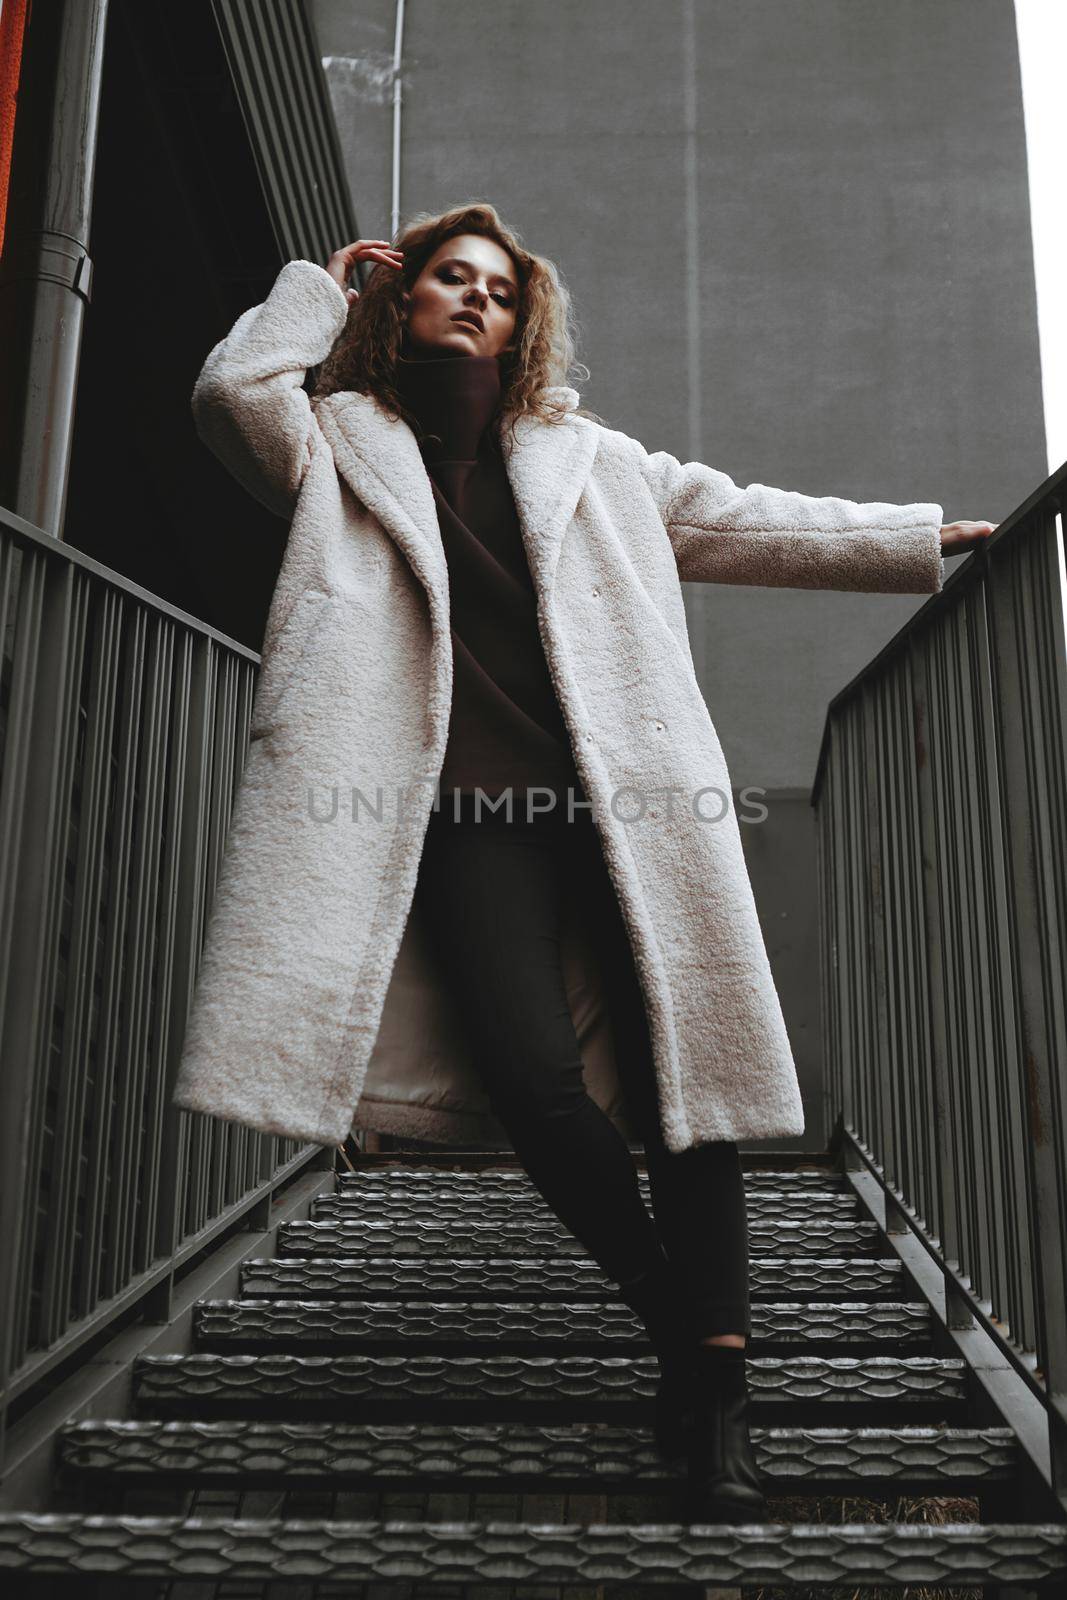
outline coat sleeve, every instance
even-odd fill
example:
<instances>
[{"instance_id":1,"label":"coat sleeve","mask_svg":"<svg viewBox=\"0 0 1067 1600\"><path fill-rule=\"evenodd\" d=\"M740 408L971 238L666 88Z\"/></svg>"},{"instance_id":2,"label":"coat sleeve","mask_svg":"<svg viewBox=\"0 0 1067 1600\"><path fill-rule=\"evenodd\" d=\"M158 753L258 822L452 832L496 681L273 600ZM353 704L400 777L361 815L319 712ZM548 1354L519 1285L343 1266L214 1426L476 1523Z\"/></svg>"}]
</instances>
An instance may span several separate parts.
<instances>
[{"instance_id":1,"label":"coat sleeve","mask_svg":"<svg viewBox=\"0 0 1067 1600\"><path fill-rule=\"evenodd\" d=\"M810 496L757 483L740 489L726 473L694 461L683 464L667 451L647 452L638 440L632 440L639 469L660 511L683 580L732 584L892 593L938 593L945 575L940 539L944 509L935 502L893 503Z\"/></svg>"},{"instance_id":2,"label":"coat sleeve","mask_svg":"<svg viewBox=\"0 0 1067 1600\"><path fill-rule=\"evenodd\" d=\"M193 389L191 403L197 434L245 488L280 517L291 515L311 454L315 424L308 396L302 386L307 368L325 359L346 323L349 304L341 288L323 267L307 260L292 260L282 267L265 302L242 313L229 333L210 351Z\"/></svg>"}]
</instances>

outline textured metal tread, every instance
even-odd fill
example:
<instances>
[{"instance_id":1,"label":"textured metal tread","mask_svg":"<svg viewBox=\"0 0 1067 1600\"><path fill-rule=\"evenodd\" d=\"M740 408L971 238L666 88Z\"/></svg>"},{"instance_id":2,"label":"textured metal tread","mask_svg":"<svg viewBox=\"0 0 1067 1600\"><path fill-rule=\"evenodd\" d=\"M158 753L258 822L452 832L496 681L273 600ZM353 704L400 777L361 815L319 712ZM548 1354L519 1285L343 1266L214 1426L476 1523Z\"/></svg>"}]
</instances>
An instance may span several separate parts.
<instances>
[{"instance_id":1,"label":"textured metal tread","mask_svg":"<svg viewBox=\"0 0 1067 1600\"><path fill-rule=\"evenodd\" d=\"M387 1348L418 1343L442 1347L454 1343L462 1354L483 1341L488 1348L581 1345L608 1354L601 1346L614 1344L649 1349L648 1333L637 1315L621 1302L604 1304L473 1301L463 1303L407 1302L402 1300L260 1299L211 1299L197 1303L194 1313L194 1334L198 1346L240 1343L245 1345L320 1344L336 1348L376 1343ZM837 1347L929 1344L931 1332L930 1311L925 1302L856 1304L763 1302L753 1306L752 1342L764 1345L833 1344Z\"/></svg>"},{"instance_id":2,"label":"textured metal tread","mask_svg":"<svg viewBox=\"0 0 1067 1600\"><path fill-rule=\"evenodd\" d=\"M390 1186L396 1184L424 1185L432 1188L449 1186L456 1190L495 1185L541 1198L524 1169L519 1167L501 1168L459 1169L397 1164L392 1166L371 1166L337 1174L337 1193L344 1193L375 1185ZM746 1190L766 1189L791 1191L802 1187L847 1194L852 1193L842 1174L834 1169L805 1168L801 1169L756 1169L742 1170ZM648 1173L638 1169L638 1180L647 1196L649 1186Z\"/></svg>"},{"instance_id":3,"label":"textured metal tread","mask_svg":"<svg viewBox=\"0 0 1067 1600\"><path fill-rule=\"evenodd\" d=\"M365 1190L351 1189L339 1194L322 1194L312 1202L310 1216L315 1221L362 1219L408 1225L422 1223L434 1226L463 1226L472 1218L501 1225L511 1222L558 1225L558 1219L540 1194L490 1184L461 1190L442 1185L409 1184L375 1185ZM791 1222L800 1226L814 1226L826 1221L842 1223L854 1222L861 1216L856 1196L844 1193L757 1191L746 1196L746 1211L749 1225L760 1222Z\"/></svg>"},{"instance_id":4,"label":"textured metal tread","mask_svg":"<svg viewBox=\"0 0 1067 1600\"><path fill-rule=\"evenodd\" d=\"M385 1425L321 1422L86 1420L66 1426L58 1439L61 1464L81 1473L277 1481L389 1482L497 1487L515 1492L542 1484L556 1492L587 1493L666 1484L684 1475L684 1463L664 1463L646 1430L592 1422L542 1427L515 1424L449 1425L412 1423ZM1017 1466L1017 1443L1010 1428L752 1429L758 1464L771 1481L787 1483L855 1482L857 1493L872 1480L945 1485L1011 1479Z\"/></svg>"},{"instance_id":5,"label":"textured metal tread","mask_svg":"<svg viewBox=\"0 0 1067 1600\"><path fill-rule=\"evenodd\" d=\"M741 1527L673 1522L622 1525L569 1523L355 1521L109 1516L5 1512L0 1517L0 1571L45 1574L91 1572L99 1576L284 1580L421 1580L442 1582L637 1583L913 1584L1042 1582L1067 1574L1067 1524L751 1524Z\"/></svg>"},{"instance_id":6,"label":"textured metal tread","mask_svg":"<svg viewBox=\"0 0 1067 1600\"><path fill-rule=\"evenodd\" d=\"M377 1221L365 1217L317 1222L296 1221L280 1225L278 1232L279 1251L284 1254L323 1255L359 1252L383 1255L440 1255L470 1257L543 1255L557 1253L586 1256L586 1248L554 1217L544 1221L518 1218L510 1223L485 1222L472 1215L452 1227L432 1218L425 1221ZM874 1222L799 1224L758 1219L748 1226L750 1253L780 1256L828 1256L873 1255L878 1251L881 1233Z\"/></svg>"},{"instance_id":7,"label":"textured metal tread","mask_svg":"<svg viewBox=\"0 0 1067 1600\"><path fill-rule=\"evenodd\" d=\"M614 1299L618 1290L590 1257L570 1256L467 1258L351 1254L341 1256L298 1258L271 1257L251 1258L241 1264L240 1291L242 1297L308 1298L345 1297L416 1300L469 1299L534 1300L539 1304L587 1297L594 1303ZM750 1291L754 1301L766 1297L822 1300L852 1298L865 1301L899 1295L904 1287L903 1269L897 1258L782 1258L754 1257L750 1264Z\"/></svg>"},{"instance_id":8,"label":"textured metal tread","mask_svg":"<svg viewBox=\"0 0 1067 1600\"><path fill-rule=\"evenodd\" d=\"M258 1354L205 1354L143 1355L135 1360L133 1380L137 1404L147 1408L178 1407L186 1415L190 1407L217 1404L328 1404L335 1407L347 1402L427 1407L488 1405L629 1406L652 1399L659 1377L655 1356L469 1356L346 1354L309 1355L275 1352ZM886 1405L904 1403L959 1405L966 1396L967 1368L961 1358L913 1357L754 1357L746 1364L754 1403Z\"/></svg>"}]
</instances>

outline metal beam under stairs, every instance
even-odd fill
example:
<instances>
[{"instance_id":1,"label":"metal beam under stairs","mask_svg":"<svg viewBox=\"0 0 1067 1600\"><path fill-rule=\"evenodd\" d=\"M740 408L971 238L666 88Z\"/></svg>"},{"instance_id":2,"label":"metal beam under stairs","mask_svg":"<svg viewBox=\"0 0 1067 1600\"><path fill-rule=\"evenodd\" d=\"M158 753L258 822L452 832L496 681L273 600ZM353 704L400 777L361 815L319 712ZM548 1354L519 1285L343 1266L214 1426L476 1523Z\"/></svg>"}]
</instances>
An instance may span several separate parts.
<instances>
[{"instance_id":1,"label":"metal beam under stairs","mask_svg":"<svg viewBox=\"0 0 1067 1600\"><path fill-rule=\"evenodd\" d=\"M823 1594L959 1586L988 1595L1067 1592L1067 1524L1008 1424L846 1175L829 1167L746 1164L755 1320L749 1361L757 1454L768 1476L772 1522L744 1527L681 1524L674 1509L682 1469L659 1460L648 1432L658 1370L641 1325L508 1156L469 1152L451 1158L369 1154L312 1203L310 1218L279 1225L275 1255L243 1261L238 1299L199 1301L188 1353L140 1355L133 1368L133 1415L69 1423L57 1438L56 1511L0 1517L0 1571L15 1594L146 1600L317 1600L328 1595L370 1600L426 1594L522 1600L528 1591L596 1600L619 1594L705 1592Z\"/></svg>"}]
</instances>

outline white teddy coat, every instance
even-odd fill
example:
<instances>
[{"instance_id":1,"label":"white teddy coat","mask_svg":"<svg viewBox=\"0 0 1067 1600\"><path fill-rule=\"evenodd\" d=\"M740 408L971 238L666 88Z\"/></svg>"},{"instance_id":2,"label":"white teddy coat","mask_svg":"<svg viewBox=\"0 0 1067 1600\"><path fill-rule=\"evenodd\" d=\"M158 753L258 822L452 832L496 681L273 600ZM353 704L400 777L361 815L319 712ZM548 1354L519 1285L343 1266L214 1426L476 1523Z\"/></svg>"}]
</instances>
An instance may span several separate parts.
<instances>
[{"instance_id":1,"label":"white teddy coat","mask_svg":"<svg viewBox=\"0 0 1067 1600\"><path fill-rule=\"evenodd\" d=\"M292 523L264 634L247 754L223 858L173 1097L175 1105L316 1143L341 1142L353 1126L450 1143L504 1136L475 1075L461 1025L424 936L415 881L448 733L452 683L448 574L432 490L413 432L370 396L345 390L312 402L301 385L307 368L325 358L347 322L346 296L322 266L298 259L283 266L265 303L246 311L207 358L192 396L198 434L251 493ZM941 506L816 498L755 483L742 490L724 472L659 451L574 413L579 396L565 385L552 392L569 408L562 424L522 417L505 457L537 599L537 625L630 940L646 1004L665 1142L676 1152L706 1141L800 1135L804 1123L795 1067L744 861L726 761L694 673L679 580L879 592L934 593L942 587ZM628 1134L581 906L571 905L564 929L565 974L590 1092Z\"/></svg>"}]
</instances>

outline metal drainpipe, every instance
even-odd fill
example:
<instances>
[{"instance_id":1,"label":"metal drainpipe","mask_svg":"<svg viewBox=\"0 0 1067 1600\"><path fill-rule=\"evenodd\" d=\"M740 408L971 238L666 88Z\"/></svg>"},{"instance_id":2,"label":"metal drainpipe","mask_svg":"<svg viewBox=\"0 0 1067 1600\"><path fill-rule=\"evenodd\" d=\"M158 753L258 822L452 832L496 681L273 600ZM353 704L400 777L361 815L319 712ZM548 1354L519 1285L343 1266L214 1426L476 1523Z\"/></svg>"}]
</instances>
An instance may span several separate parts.
<instances>
[{"instance_id":1,"label":"metal drainpipe","mask_svg":"<svg viewBox=\"0 0 1067 1600\"><path fill-rule=\"evenodd\" d=\"M45 531L62 538L83 321L90 295L91 269L88 245L108 0L36 0L29 12L23 46L4 252L0 269L0 317L5 331L7 400L2 492L10 509Z\"/></svg>"},{"instance_id":2,"label":"metal drainpipe","mask_svg":"<svg viewBox=\"0 0 1067 1600\"><path fill-rule=\"evenodd\" d=\"M391 229L390 238L395 241L399 229L400 207L401 111L402 107L401 74L403 58L404 20L404 0L397 0L395 12L393 74L393 127L391 191Z\"/></svg>"}]
</instances>

